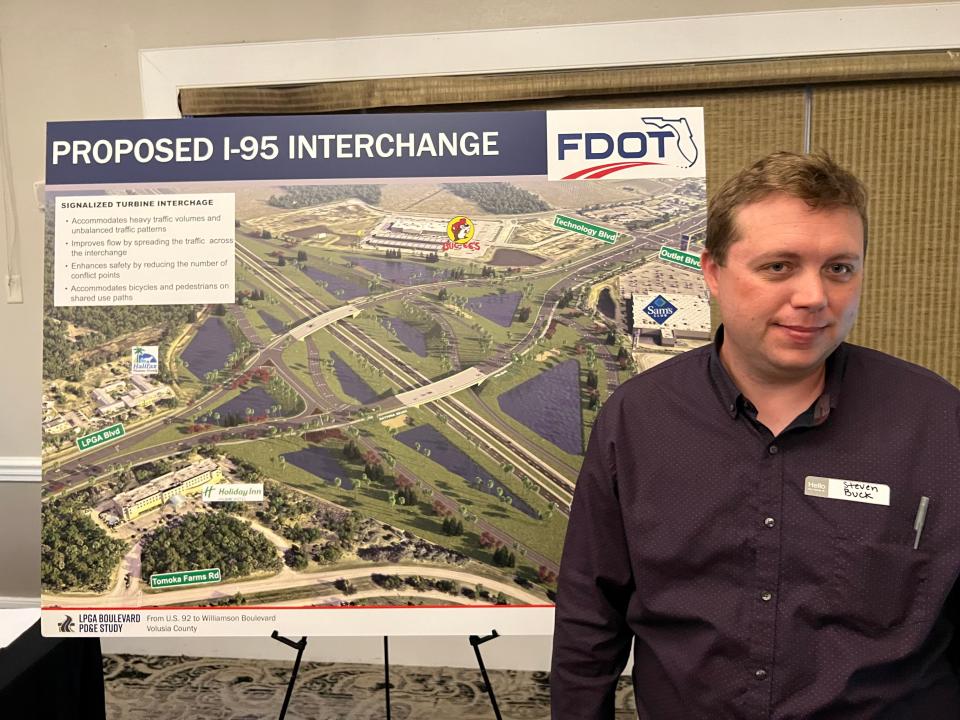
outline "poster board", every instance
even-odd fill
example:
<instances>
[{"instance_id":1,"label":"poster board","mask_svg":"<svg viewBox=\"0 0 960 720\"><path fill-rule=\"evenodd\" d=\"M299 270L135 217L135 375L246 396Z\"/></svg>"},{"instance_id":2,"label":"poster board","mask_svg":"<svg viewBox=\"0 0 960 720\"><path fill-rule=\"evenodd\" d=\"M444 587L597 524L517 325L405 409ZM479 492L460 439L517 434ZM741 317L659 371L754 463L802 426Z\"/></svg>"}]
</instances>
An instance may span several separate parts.
<instances>
[{"instance_id":1,"label":"poster board","mask_svg":"<svg viewBox=\"0 0 960 720\"><path fill-rule=\"evenodd\" d=\"M42 625L44 634L148 636L295 635L549 633L567 515L590 428L601 403L631 375L710 339L710 313L699 264L706 205L702 109L651 108L622 110L276 117L53 123L48 126L43 409Z\"/></svg>"}]
</instances>

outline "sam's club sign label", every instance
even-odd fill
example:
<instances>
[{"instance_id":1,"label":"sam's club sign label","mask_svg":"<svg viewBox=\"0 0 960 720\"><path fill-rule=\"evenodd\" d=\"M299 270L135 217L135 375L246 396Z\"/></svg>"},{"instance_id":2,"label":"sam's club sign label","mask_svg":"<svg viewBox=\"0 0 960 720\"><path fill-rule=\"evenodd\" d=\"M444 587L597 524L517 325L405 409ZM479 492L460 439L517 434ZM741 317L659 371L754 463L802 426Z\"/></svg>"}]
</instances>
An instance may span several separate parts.
<instances>
[{"instance_id":1,"label":"sam's club sign label","mask_svg":"<svg viewBox=\"0 0 960 720\"><path fill-rule=\"evenodd\" d=\"M202 499L206 502L260 502L264 501L263 483L236 484L223 484L207 485L202 492Z\"/></svg>"},{"instance_id":2,"label":"sam's club sign label","mask_svg":"<svg viewBox=\"0 0 960 720\"><path fill-rule=\"evenodd\" d=\"M131 349L131 372L143 375L159 373L159 346L137 346Z\"/></svg>"},{"instance_id":3,"label":"sam's club sign label","mask_svg":"<svg viewBox=\"0 0 960 720\"><path fill-rule=\"evenodd\" d=\"M701 177L705 175L703 108L685 107L681 108L666 108L547 111L548 180L627 179Z\"/></svg>"},{"instance_id":4,"label":"sam's club sign label","mask_svg":"<svg viewBox=\"0 0 960 720\"><path fill-rule=\"evenodd\" d=\"M656 322L661 325L677 312L677 308L660 294L647 305L642 310Z\"/></svg>"}]
</instances>

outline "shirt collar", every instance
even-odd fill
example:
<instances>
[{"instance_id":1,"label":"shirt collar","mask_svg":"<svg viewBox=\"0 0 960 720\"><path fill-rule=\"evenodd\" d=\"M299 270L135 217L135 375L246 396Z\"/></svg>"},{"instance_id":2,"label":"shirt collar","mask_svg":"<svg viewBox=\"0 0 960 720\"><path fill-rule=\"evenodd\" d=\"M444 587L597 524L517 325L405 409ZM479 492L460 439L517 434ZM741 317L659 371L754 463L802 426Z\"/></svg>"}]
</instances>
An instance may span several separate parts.
<instances>
[{"instance_id":1,"label":"shirt collar","mask_svg":"<svg viewBox=\"0 0 960 720\"><path fill-rule=\"evenodd\" d=\"M797 420L806 419L805 425L819 425L827 419L831 410L837 408L848 352L846 343L842 343L827 359L824 390L807 412L800 416ZM711 349L708 365L711 382L728 415L732 418L736 418L739 412L743 411L749 402L733 381L720 359L720 349L723 343L724 329L721 324L717 330Z\"/></svg>"}]
</instances>

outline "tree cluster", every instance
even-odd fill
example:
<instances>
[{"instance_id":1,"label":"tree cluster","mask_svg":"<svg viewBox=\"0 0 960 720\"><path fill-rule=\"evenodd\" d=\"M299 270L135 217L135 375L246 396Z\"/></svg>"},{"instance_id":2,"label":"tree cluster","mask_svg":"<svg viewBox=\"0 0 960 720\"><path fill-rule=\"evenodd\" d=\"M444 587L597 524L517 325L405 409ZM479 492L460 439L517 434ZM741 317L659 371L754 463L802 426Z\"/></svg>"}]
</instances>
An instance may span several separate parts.
<instances>
[{"instance_id":1,"label":"tree cluster","mask_svg":"<svg viewBox=\"0 0 960 720\"><path fill-rule=\"evenodd\" d=\"M309 563L309 558L300 545L293 544L284 554L284 560L287 566L297 570L302 570L306 569Z\"/></svg>"},{"instance_id":2,"label":"tree cluster","mask_svg":"<svg viewBox=\"0 0 960 720\"><path fill-rule=\"evenodd\" d=\"M443 519L442 527L442 531L445 535L452 536L459 536L463 535L464 531L463 521L459 518L447 517Z\"/></svg>"},{"instance_id":3,"label":"tree cluster","mask_svg":"<svg viewBox=\"0 0 960 720\"><path fill-rule=\"evenodd\" d=\"M172 463L169 459L161 458L150 462L144 463L132 469L135 478L138 483L144 483L168 473L173 469Z\"/></svg>"},{"instance_id":4,"label":"tree cluster","mask_svg":"<svg viewBox=\"0 0 960 720\"><path fill-rule=\"evenodd\" d=\"M355 587L349 579L340 578L334 582L334 586L343 593L347 595L355 594L357 592Z\"/></svg>"},{"instance_id":5,"label":"tree cluster","mask_svg":"<svg viewBox=\"0 0 960 720\"><path fill-rule=\"evenodd\" d=\"M371 575L371 580L378 586L388 590L398 591L408 587L421 592L438 591L453 595L460 595L460 586L457 582L447 579L434 579L416 575L405 577L397 575L388 575L376 573Z\"/></svg>"},{"instance_id":6,"label":"tree cluster","mask_svg":"<svg viewBox=\"0 0 960 720\"><path fill-rule=\"evenodd\" d=\"M398 504L412 507L417 505L419 501L419 498L415 490L411 487L402 487L395 492L395 497Z\"/></svg>"},{"instance_id":7,"label":"tree cluster","mask_svg":"<svg viewBox=\"0 0 960 720\"><path fill-rule=\"evenodd\" d=\"M123 335L146 328L162 328L165 335L172 334L185 324L196 320L196 307L191 305L99 306L53 306L54 257L54 207L48 206L46 216L44 266L44 275L43 374L44 379L64 378L81 381L83 370L117 358L105 351L90 353L82 359L72 360L73 351L93 349ZM71 323L79 327L93 329L92 333L78 337L75 342L67 342L64 323Z\"/></svg>"},{"instance_id":8,"label":"tree cluster","mask_svg":"<svg viewBox=\"0 0 960 720\"><path fill-rule=\"evenodd\" d=\"M563 291L563 292L558 302L558 308L563 309L569 307L574 301L576 297L576 293L571 289L567 289Z\"/></svg>"},{"instance_id":9,"label":"tree cluster","mask_svg":"<svg viewBox=\"0 0 960 720\"><path fill-rule=\"evenodd\" d=\"M389 249L389 248L385 250L385 257L392 259L402 259L402 253L400 249Z\"/></svg>"},{"instance_id":10,"label":"tree cluster","mask_svg":"<svg viewBox=\"0 0 960 720\"><path fill-rule=\"evenodd\" d=\"M500 546L493 552L493 560L494 564L500 567L516 567L516 558L515 554L504 546Z\"/></svg>"},{"instance_id":11,"label":"tree cluster","mask_svg":"<svg viewBox=\"0 0 960 720\"><path fill-rule=\"evenodd\" d=\"M668 212L662 212L641 220L632 220L627 222L626 226L628 230L633 231L648 229L655 226L660 225L670 220L671 216Z\"/></svg>"},{"instance_id":12,"label":"tree cluster","mask_svg":"<svg viewBox=\"0 0 960 720\"><path fill-rule=\"evenodd\" d=\"M381 186L365 184L347 184L345 185L296 186L287 186L283 188L285 194L278 196L271 196L268 201L271 206L291 209L318 205L348 198L356 198L369 204L376 204L380 202L381 196Z\"/></svg>"},{"instance_id":13,"label":"tree cluster","mask_svg":"<svg viewBox=\"0 0 960 720\"><path fill-rule=\"evenodd\" d=\"M349 439L342 449L343 456L348 460L355 461L359 461L363 458L363 454L356 442L352 439Z\"/></svg>"},{"instance_id":14,"label":"tree cluster","mask_svg":"<svg viewBox=\"0 0 960 720\"><path fill-rule=\"evenodd\" d=\"M544 566L540 565L538 569L538 578L542 584L552 584L556 582L557 578L557 574Z\"/></svg>"},{"instance_id":15,"label":"tree cluster","mask_svg":"<svg viewBox=\"0 0 960 720\"><path fill-rule=\"evenodd\" d=\"M296 391L291 387L277 374L271 377L267 385L267 392L276 400L280 407L280 414L285 415L294 415L303 410L304 405L302 399Z\"/></svg>"},{"instance_id":16,"label":"tree cluster","mask_svg":"<svg viewBox=\"0 0 960 720\"><path fill-rule=\"evenodd\" d=\"M41 529L41 580L45 589L52 592L90 590L102 592L108 589L113 572L123 555L125 545L118 540L113 539L89 517L80 498L66 498L43 503Z\"/></svg>"},{"instance_id":17,"label":"tree cluster","mask_svg":"<svg viewBox=\"0 0 960 720\"><path fill-rule=\"evenodd\" d=\"M241 520L219 513L186 515L179 524L161 528L147 540L142 553L142 565L144 578L156 573L205 568L220 568L224 578L237 578L246 576L258 571L278 571L282 566L272 543Z\"/></svg>"},{"instance_id":18,"label":"tree cluster","mask_svg":"<svg viewBox=\"0 0 960 720\"><path fill-rule=\"evenodd\" d=\"M383 466L378 462L370 463L368 462L364 467L364 472L369 480L376 483L383 483L385 479L385 472Z\"/></svg>"},{"instance_id":19,"label":"tree cluster","mask_svg":"<svg viewBox=\"0 0 960 720\"><path fill-rule=\"evenodd\" d=\"M469 182L467 183L445 183L443 188L456 195L474 202L487 212L497 214L521 214L549 210L551 206L534 194L509 183L501 182Z\"/></svg>"},{"instance_id":20,"label":"tree cluster","mask_svg":"<svg viewBox=\"0 0 960 720\"><path fill-rule=\"evenodd\" d=\"M343 554L343 550L337 545L331 543L322 547L316 548L313 554L313 559L320 564L333 564L339 561Z\"/></svg>"}]
</instances>

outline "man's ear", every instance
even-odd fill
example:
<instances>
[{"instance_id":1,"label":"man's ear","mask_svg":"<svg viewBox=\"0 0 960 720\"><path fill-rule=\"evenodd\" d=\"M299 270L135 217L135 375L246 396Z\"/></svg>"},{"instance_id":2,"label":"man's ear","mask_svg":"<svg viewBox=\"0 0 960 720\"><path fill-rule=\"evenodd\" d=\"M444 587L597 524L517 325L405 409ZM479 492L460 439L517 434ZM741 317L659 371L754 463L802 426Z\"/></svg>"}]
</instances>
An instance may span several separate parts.
<instances>
[{"instance_id":1,"label":"man's ear","mask_svg":"<svg viewBox=\"0 0 960 720\"><path fill-rule=\"evenodd\" d=\"M718 276L720 266L709 251L704 250L701 256L701 267L704 279L710 291L711 297L717 297L719 287Z\"/></svg>"}]
</instances>

